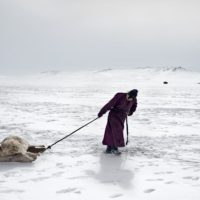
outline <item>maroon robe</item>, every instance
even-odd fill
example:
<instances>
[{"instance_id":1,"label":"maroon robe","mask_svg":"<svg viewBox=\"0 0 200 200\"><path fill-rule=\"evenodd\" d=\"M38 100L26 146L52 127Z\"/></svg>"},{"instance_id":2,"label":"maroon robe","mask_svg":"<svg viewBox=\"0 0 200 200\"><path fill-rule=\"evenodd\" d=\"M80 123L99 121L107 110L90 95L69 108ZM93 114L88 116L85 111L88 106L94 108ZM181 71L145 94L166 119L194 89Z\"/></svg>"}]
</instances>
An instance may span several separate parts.
<instances>
[{"instance_id":1,"label":"maroon robe","mask_svg":"<svg viewBox=\"0 0 200 200\"><path fill-rule=\"evenodd\" d=\"M127 115L130 116L135 112L137 105L137 101L136 97L133 101L128 101L126 98L127 93L117 93L100 111L98 115L102 116L104 114L109 110L110 110L104 136L103 141L103 145L106 145L118 147L124 147L125 145L123 133L124 125L125 120Z\"/></svg>"}]
</instances>

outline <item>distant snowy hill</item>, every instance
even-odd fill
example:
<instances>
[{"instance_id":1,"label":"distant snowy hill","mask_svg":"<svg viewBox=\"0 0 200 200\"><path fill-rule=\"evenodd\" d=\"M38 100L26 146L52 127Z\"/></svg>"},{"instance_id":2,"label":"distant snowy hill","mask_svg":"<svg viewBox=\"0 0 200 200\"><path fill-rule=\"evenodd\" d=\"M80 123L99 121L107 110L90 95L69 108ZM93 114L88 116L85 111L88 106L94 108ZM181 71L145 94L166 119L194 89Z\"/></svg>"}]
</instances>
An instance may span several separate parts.
<instances>
[{"instance_id":1,"label":"distant snowy hill","mask_svg":"<svg viewBox=\"0 0 200 200\"><path fill-rule=\"evenodd\" d=\"M89 70L81 71L69 71L71 72L53 70L49 71L45 71L38 74L16 77L6 77L4 76L0 77L0 84L3 85L33 85L56 86L83 85L87 84L100 85L98 84L110 86L115 85L115 86L123 84L128 85L133 83L137 85L150 84L161 84L165 81L167 81L171 84L179 84L183 85L192 84L196 84L200 82L200 72L196 72L188 70L182 67L142 67L144 68L122 69L115 69L107 68L100 70L93 71Z\"/></svg>"}]
</instances>

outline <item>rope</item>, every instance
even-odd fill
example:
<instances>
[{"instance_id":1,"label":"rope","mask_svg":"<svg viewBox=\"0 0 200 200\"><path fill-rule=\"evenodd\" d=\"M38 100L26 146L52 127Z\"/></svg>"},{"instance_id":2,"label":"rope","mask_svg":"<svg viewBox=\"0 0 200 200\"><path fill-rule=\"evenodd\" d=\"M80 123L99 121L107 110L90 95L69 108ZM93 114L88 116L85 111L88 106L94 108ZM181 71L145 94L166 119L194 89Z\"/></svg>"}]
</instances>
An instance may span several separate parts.
<instances>
[{"instance_id":1,"label":"rope","mask_svg":"<svg viewBox=\"0 0 200 200\"><path fill-rule=\"evenodd\" d=\"M126 128L127 136L126 145L128 145L129 140L129 136L128 123L128 117L126 115Z\"/></svg>"},{"instance_id":2,"label":"rope","mask_svg":"<svg viewBox=\"0 0 200 200\"><path fill-rule=\"evenodd\" d=\"M58 140L52 144L47 147L46 150L49 149L50 149L55 145L65 139L73 134L86 126L98 119L100 117L98 117L96 118L84 125L75 130L69 134Z\"/></svg>"}]
</instances>

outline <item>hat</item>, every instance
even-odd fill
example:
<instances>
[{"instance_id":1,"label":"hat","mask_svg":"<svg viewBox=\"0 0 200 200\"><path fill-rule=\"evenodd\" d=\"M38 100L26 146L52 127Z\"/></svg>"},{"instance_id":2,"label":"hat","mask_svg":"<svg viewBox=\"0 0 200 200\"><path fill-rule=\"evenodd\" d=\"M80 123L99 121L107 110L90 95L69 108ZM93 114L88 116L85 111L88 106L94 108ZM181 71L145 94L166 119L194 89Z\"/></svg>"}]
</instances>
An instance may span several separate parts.
<instances>
[{"instance_id":1,"label":"hat","mask_svg":"<svg viewBox=\"0 0 200 200\"><path fill-rule=\"evenodd\" d=\"M135 97L137 97L138 91L137 89L134 89L130 91L129 90L128 94L130 98Z\"/></svg>"}]
</instances>

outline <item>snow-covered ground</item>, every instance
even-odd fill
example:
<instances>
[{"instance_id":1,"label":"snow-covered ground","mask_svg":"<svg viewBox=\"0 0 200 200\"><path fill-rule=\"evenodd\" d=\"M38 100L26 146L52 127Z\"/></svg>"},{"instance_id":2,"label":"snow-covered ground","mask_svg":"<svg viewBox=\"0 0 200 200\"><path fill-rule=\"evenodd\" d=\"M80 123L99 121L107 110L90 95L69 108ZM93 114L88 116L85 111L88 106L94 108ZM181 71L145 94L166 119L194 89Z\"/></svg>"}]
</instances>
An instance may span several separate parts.
<instances>
[{"instance_id":1,"label":"snow-covered ground","mask_svg":"<svg viewBox=\"0 0 200 200\"><path fill-rule=\"evenodd\" d=\"M86 123L96 117L99 110L117 91L125 92L136 87L139 91L137 112L129 118L130 144L122 150L122 156L107 155L103 153L105 147L101 143L107 118L107 114L43 154L33 163L26 164L22 163L0 163L0 200L33 200L37 199L60 200L66 199L79 200L102 199L144 200L148 199L159 200L200 200L200 194L200 83L200 73L186 70L182 68L147 68L127 70L114 70L110 69L79 72L62 72L52 71L34 75L15 77L0 76L0 140L11 134L24 137L32 144L41 144L48 145ZM168 81L169 85L163 85L163 81Z\"/></svg>"}]
</instances>

